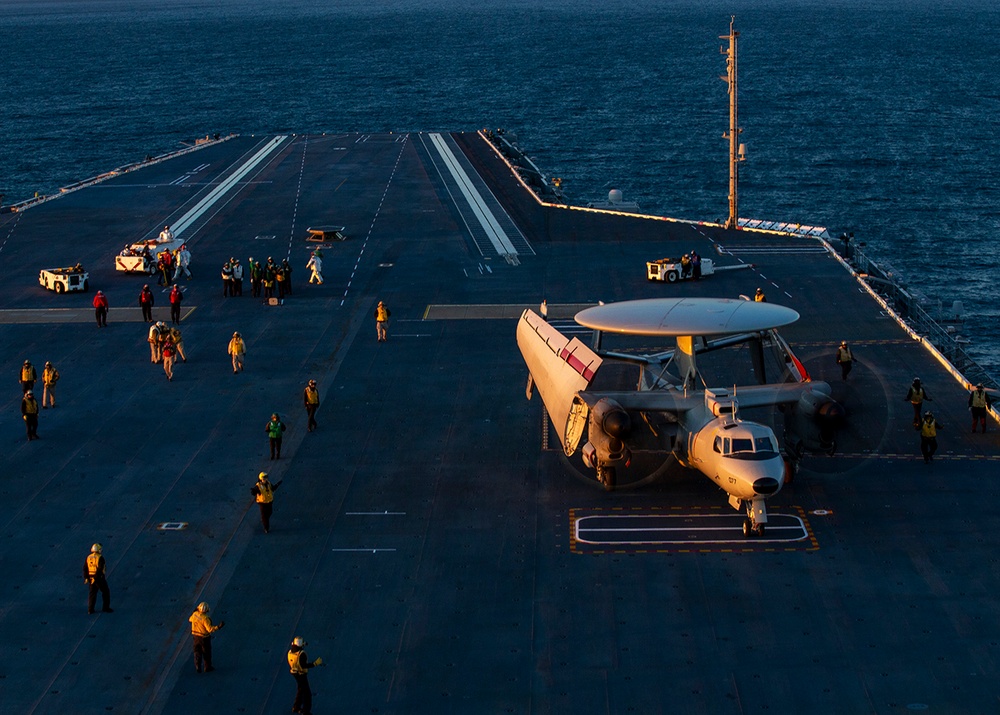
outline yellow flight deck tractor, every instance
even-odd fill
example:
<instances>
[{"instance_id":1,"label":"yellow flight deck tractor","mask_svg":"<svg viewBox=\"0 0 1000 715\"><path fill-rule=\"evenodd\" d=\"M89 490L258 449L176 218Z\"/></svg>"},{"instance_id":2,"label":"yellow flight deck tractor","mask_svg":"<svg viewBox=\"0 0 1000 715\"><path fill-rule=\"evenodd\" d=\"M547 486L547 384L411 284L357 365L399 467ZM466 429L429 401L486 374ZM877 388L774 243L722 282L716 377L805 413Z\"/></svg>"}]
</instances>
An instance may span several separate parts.
<instances>
[{"instance_id":1,"label":"yellow flight deck tractor","mask_svg":"<svg viewBox=\"0 0 1000 715\"><path fill-rule=\"evenodd\" d=\"M73 267L42 269L39 275L39 284L46 289L55 291L56 293L75 292L89 292L89 274L84 269L80 263Z\"/></svg>"}]
</instances>

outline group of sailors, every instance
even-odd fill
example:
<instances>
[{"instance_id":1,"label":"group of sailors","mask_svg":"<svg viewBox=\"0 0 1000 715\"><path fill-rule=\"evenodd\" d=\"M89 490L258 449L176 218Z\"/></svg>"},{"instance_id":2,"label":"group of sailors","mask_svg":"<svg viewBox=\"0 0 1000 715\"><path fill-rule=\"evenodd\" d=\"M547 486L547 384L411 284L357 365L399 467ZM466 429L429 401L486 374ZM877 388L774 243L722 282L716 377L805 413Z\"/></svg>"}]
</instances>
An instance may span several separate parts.
<instances>
[{"instance_id":1,"label":"group of sailors","mask_svg":"<svg viewBox=\"0 0 1000 715\"><path fill-rule=\"evenodd\" d=\"M284 258L279 266L272 257L267 257L265 265L251 256L248 261L252 297L259 298L263 295L265 300L275 297L282 299L287 295L292 293L291 283L292 269L288 260ZM237 257L232 257L222 265L221 276L223 287L223 297L234 297L243 295L243 282L247 272Z\"/></svg>"},{"instance_id":2,"label":"group of sailors","mask_svg":"<svg viewBox=\"0 0 1000 715\"><path fill-rule=\"evenodd\" d=\"M683 255L681 259L681 278L685 279L690 277L698 281L701 277L701 257L694 249L691 252Z\"/></svg>"}]
</instances>

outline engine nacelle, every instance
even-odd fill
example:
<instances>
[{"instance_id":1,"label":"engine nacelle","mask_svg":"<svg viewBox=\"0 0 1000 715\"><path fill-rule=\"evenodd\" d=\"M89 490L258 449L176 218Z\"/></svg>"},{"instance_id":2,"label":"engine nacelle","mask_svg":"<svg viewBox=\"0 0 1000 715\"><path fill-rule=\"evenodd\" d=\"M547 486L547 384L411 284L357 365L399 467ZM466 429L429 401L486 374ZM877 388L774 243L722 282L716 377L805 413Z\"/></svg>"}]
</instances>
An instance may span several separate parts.
<instances>
[{"instance_id":1,"label":"engine nacelle","mask_svg":"<svg viewBox=\"0 0 1000 715\"><path fill-rule=\"evenodd\" d=\"M618 402L609 398L602 398L591 408L588 425L588 441L583 450L584 461L593 468L597 469L611 464L628 463L632 455L623 442L631 432L631 418Z\"/></svg>"},{"instance_id":2,"label":"engine nacelle","mask_svg":"<svg viewBox=\"0 0 1000 715\"><path fill-rule=\"evenodd\" d=\"M836 446L836 432L843 423L846 416L846 409L830 397L829 386L824 384L822 390L818 384L813 389L803 393L798 401L786 416L786 443L792 442L799 451L803 450L832 453Z\"/></svg>"}]
</instances>

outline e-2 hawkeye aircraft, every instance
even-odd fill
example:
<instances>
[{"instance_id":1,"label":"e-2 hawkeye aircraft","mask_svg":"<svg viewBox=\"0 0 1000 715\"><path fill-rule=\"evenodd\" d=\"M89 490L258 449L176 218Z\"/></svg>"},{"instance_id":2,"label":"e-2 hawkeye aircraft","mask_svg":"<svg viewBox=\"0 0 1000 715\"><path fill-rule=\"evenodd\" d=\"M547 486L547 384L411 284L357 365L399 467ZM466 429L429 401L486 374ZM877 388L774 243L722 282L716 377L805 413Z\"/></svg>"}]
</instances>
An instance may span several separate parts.
<instances>
[{"instance_id":1,"label":"e-2 hawkeye aircraft","mask_svg":"<svg viewBox=\"0 0 1000 715\"><path fill-rule=\"evenodd\" d=\"M596 331L593 350L575 337L570 339L529 308L523 312L517 327L517 343L529 370L527 397L537 388L567 457L576 453L586 431L582 459L609 491L616 486L618 470L631 464L634 452L661 453L666 461L672 456L683 466L698 470L729 494L729 503L737 510L745 509L744 536L762 536L767 522L766 499L778 492L794 473L799 459L807 451L833 452L835 431L845 412L831 397L828 383L813 381L776 329L798 320L798 312L783 306L744 299L676 298L627 301L597 306L576 313L575 322ZM696 356L704 353L747 343L758 384L730 389L708 387L699 371ZM676 349L649 355L635 355L601 350L602 333L676 338ZM636 390L606 391L589 389L602 366L611 360L640 366ZM740 408L777 407L784 415L784 454L771 427L739 417ZM780 382L766 384L765 353L768 348L781 367Z\"/></svg>"}]
</instances>

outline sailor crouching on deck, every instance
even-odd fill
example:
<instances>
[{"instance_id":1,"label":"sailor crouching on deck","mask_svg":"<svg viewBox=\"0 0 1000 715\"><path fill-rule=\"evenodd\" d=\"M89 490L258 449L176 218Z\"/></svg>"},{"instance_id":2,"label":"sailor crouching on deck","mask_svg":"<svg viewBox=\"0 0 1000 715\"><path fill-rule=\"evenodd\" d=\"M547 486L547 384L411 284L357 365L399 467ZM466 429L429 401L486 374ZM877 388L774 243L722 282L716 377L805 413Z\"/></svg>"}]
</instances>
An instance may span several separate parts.
<instances>
[{"instance_id":1,"label":"sailor crouching on deck","mask_svg":"<svg viewBox=\"0 0 1000 715\"><path fill-rule=\"evenodd\" d=\"M210 672L214 670L212 663L212 653L211 634L224 627L225 621L220 621L219 625L214 625L209 615L210 609L208 602L201 602L189 618L191 625L193 640L193 652L196 671L201 673L204 665L204 672Z\"/></svg>"},{"instance_id":2,"label":"sailor crouching on deck","mask_svg":"<svg viewBox=\"0 0 1000 715\"><path fill-rule=\"evenodd\" d=\"M311 715L312 695L308 680L308 669L324 665L321 656L310 662L304 648L307 643L302 637L295 637L287 654L287 658L291 673L296 682L297 689L291 712L306 715Z\"/></svg>"}]
</instances>

